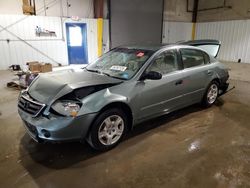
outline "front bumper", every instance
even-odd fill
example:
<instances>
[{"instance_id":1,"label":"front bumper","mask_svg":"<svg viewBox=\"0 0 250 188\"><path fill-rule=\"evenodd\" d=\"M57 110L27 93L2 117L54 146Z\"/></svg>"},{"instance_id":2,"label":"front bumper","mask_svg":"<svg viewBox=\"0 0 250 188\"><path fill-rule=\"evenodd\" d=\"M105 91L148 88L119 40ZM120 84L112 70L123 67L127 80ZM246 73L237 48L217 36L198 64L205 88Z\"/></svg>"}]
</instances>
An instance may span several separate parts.
<instances>
[{"instance_id":1,"label":"front bumper","mask_svg":"<svg viewBox=\"0 0 250 188\"><path fill-rule=\"evenodd\" d=\"M76 117L68 117L56 116L54 115L49 118L45 117L41 115L37 117L33 117L29 114L19 108L18 107L18 112L20 116L23 121L28 134L37 142L44 141L58 142L76 140L81 140L85 138L88 132L89 128L93 121L96 115L96 113L88 114Z\"/></svg>"}]
</instances>

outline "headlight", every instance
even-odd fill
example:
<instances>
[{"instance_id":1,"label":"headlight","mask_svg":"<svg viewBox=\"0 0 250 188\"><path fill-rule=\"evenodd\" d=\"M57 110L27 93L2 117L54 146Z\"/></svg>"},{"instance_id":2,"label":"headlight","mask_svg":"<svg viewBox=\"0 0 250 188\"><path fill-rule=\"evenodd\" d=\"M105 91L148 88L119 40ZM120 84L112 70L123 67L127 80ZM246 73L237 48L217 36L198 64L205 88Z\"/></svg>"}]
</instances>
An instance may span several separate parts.
<instances>
[{"instance_id":1,"label":"headlight","mask_svg":"<svg viewBox=\"0 0 250 188\"><path fill-rule=\"evenodd\" d=\"M76 117L81 107L79 102L75 101L58 101L52 105L52 109L56 111L56 112L65 116L69 116Z\"/></svg>"}]
</instances>

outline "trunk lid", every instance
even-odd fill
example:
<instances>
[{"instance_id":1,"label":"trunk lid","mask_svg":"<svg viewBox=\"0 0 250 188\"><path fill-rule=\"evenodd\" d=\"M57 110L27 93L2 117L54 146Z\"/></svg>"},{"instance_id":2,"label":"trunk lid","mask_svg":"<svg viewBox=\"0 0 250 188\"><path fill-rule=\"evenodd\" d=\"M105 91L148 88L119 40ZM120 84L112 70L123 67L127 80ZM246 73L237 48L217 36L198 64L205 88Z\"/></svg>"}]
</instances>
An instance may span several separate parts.
<instances>
[{"instance_id":1,"label":"trunk lid","mask_svg":"<svg viewBox=\"0 0 250 188\"><path fill-rule=\"evenodd\" d=\"M221 43L219 40L213 40L207 39L205 40L194 40L182 42L180 44L193 46L198 47L202 49L208 53L210 55L216 58L218 54L220 49Z\"/></svg>"}]
</instances>

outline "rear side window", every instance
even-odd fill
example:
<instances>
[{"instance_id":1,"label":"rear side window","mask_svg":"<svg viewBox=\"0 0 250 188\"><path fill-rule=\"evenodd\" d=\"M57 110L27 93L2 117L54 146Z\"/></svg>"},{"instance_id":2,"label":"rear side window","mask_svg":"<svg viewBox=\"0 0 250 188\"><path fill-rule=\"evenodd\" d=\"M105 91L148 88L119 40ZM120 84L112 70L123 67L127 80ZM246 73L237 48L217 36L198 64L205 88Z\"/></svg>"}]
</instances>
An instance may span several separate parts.
<instances>
[{"instance_id":1,"label":"rear side window","mask_svg":"<svg viewBox=\"0 0 250 188\"><path fill-rule=\"evenodd\" d=\"M180 50L181 54L184 68L189 68L198 66L203 65L205 64L204 53L202 51L193 49L182 49Z\"/></svg>"}]
</instances>

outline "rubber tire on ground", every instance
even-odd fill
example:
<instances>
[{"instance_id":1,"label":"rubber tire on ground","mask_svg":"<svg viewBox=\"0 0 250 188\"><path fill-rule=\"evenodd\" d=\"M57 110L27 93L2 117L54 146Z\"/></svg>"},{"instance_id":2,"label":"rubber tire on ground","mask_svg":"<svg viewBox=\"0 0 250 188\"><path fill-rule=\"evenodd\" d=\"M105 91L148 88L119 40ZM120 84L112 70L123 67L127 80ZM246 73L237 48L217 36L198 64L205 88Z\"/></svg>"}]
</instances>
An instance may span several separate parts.
<instances>
[{"instance_id":1,"label":"rubber tire on ground","mask_svg":"<svg viewBox=\"0 0 250 188\"><path fill-rule=\"evenodd\" d=\"M108 109L100 114L94 122L91 127L91 129L88 136L87 141L93 149L101 151L106 151L111 149L118 145L119 143L124 137L127 131L128 125L128 120L126 115L121 109L117 108L110 108L112 109ZM107 146L101 143L98 138L98 132L99 128L104 120L111 115L118 115L123 119L124 123L124 129L123 133L120 138L117 142L111 145Z\"/></svg>"},{"instance_id":2,"label":"rubber tire on ground","mask_svg":"<svg viewBox=\"0 0 250 188\"><path fill-rule=\"evenodd\" d=\"M218 88L218 95L219 93L219 83L217 81L213 80L212 83L211 81L207 88L205 93L204 94L203 98L201 102L201 103L203 107L208 108L212 106L215 102L210 104L208 101L207 96L207 95L209 91L209 89L212 84L216 84ZM217 97L215 101L217 100L218 96L217 94Z\"/></svg>"}]
</instances>

